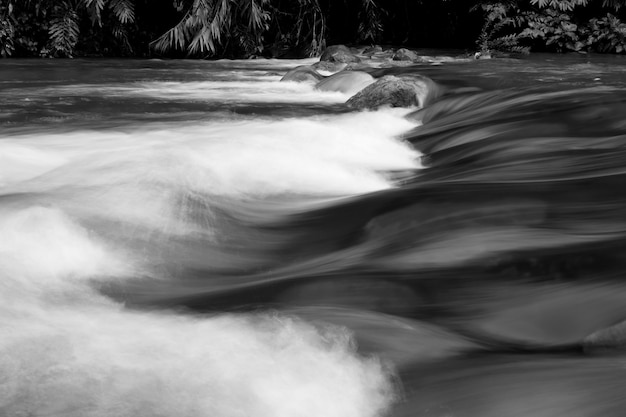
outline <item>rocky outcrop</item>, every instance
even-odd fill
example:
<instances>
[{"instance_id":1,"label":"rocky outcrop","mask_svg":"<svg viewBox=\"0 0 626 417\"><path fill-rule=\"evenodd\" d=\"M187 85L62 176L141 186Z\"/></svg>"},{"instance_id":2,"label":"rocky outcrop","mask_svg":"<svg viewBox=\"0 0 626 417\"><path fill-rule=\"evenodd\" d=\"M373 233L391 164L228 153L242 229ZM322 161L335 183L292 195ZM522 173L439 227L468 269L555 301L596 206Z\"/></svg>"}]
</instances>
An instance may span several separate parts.
<instances>
[{"instance_id":1,"label":"rocky outcrop","mask_svg":"<svg viewBox=\"0 0 626 417\"><path fill-rule=\"evenodd\" d=\"M439 94L439 88L433 81L426 77L415 75L400 77L389 75L381 78L374 83L368 86L349 99L346 104L351 107L357 109L375 109L381 106L387 105L393 107L405 107L418 106L422 107Z\"/></svg>"},{"instance_id":2,"label":"rocky outcrop","mask_svg":"<svg viewBox=\"0 0 626 417\"><path fill-rule=\"evenodd\" d=\"M320 74L311 66L306 65L304 66L299 66L289 71L282 77L280 81L286 81L305 82L316 83L320 80L324 78L324 76Z\"/></svg>"},{"instance_id":3,"label":"rocky outcrop","mask_svg":"<svg viewBox=\"0 0 626 417\"><path fill-rule=\"evenodd\" d=\"M356 93L371 84L375 82L375 79L368 73L360 71L341 71L322 80L316 85L316 89L323 91L336 91L351 95Z\"/></svg>"},{"instance_id":4,"label":"rocky outcrop","mask_svg":"<svg viewBox=\"0 0 626 417\"><path fill-rule=\"evenodd\" d=\"M360 58L353 53L349 48L344 45L333 45L326 48L320 57L320 61L325 61L345 63L360 62Z\"/></svg>"}]
</instances>

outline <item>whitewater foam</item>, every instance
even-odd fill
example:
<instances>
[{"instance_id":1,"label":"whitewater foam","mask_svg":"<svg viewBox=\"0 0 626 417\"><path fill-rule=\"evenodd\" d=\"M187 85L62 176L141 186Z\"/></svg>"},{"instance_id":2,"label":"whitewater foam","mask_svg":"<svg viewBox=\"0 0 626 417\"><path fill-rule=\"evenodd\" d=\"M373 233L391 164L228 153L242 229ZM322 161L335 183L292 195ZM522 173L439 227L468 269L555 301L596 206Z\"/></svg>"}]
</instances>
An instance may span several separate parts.
<instances>
[{"instance_id":1,"label":"whitewater foam","mask_svg":"<svg viewBox=\"0 0 626 417\"><path fill-rule=\"evenodd\" d=\"M389 406L394 397L388 371L378 360L361 358L356 353L349 333L343 328L317 328L293 318L272 314L256 315L190 316L172 312L133 312L97 293L97 282L103 279L116 279L137 272L131 262L113 251L57 208L31 207L13 212L4 212L0 227L1 242L0 283L0 375L0 411L3 415L124 416L231 416L248 415L271 416L378 416Z\"/></svg>"}]
</instances>

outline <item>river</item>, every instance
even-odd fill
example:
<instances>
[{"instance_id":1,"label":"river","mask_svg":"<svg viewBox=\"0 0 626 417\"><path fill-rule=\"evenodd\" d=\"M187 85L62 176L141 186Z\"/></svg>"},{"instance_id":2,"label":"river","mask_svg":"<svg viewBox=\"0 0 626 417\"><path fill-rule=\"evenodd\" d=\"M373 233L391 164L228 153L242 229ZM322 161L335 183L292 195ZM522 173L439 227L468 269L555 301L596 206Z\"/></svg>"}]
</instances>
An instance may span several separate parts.
<instances>
[{"instance_id":1,"label":"river","mask_svg":"<svg viewBox=\"0 0 626 417\"><path fill-rule=\"evenodd\" d=\"M622 417L626 408L626 323L626 64L623 57L533 55L527 59L455 60L377 68L372 75L418 73L434 80L446 93L424 109L402 108L356 111L346 106L347 94L316 90L307 83L279 82L287 70L316 60L178 61L145 60L0 60L0 415L10 417L204 417Z\"/></svg>"}]
</instances>

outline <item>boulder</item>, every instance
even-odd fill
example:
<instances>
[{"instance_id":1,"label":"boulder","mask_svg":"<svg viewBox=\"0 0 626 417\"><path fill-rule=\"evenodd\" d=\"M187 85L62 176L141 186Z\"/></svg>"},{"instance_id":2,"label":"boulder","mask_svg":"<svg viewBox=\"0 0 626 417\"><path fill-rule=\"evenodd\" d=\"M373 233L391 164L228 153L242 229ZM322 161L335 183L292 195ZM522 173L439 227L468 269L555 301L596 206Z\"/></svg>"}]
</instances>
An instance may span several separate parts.
<instances>
[{"instance_id":1,"label":"boulder","mask_svg":"<svg viewBox=\"0 0 626 417\"><path fill-rule=\"evenodd\" d=\"M360 58L355 55L349 48L344 45L333 45L326 48L320 57L320 61L325 61L345 63L360 62Z\"/></svg>"},{"instance_id":2,"label":"boulder","mask_svg":"<svg viewBox=\"0 0 626 417\"><path fill-rule=\"evenodd\" d=\"M400 77L389 75L381 78L357 93L346 102L347 106L357 109L375 109L386 104L392 107L399 107L424 106L439 94L439 88L433 81L426 77L415 75Z\"/></svg>"},{"instance_id":3,"label":"boulder","mask_svg":"<svg viewBox=\"0 0 626 417\"><path fill-rule=\"evenodd\" d=\"M324 76L318 73L313 67L305 65L306 66L299 66L289 71L282 77L280 81L284 81L307 82L316 83L320 80L324 78Z\"/></svg>"},{"instance_id":4,"label":"boulder","mask_svg":"<svg viewBox=\"0 0 626 417\"><path fill-rule=\"evenodd\" d=\"M358 92L369 85L375 82L375 79L368 73L360 71L341 71L322 80L317 84L315 88L324 91L336 91L352 95Z\"/></svg>"},{"instance_id":5,"label":"boulder","mask_svg":"<svg viewBox=\"0 0 626 417\"><path fill-rule=\"evenodd\" d=\"M415 52L411 50L404 48L400 48L393 54L392 59L395 61L419 61L420 59L419 55Z\"/></svg>"}]
</instances>

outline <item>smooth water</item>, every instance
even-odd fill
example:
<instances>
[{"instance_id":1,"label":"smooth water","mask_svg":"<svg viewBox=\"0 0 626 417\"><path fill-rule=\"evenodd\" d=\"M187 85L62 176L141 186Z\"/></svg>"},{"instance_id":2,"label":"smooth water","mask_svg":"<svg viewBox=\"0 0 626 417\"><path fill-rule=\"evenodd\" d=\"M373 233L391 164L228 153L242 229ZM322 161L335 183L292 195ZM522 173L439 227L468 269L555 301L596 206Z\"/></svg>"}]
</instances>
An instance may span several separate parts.
<instances>
[{"instance_id":1,"label":"smooth water","mask_svg":"<svg viewBox=\"0 0 626 417\"><path fill-rule=\"evenodd\" d=\"M0 416L377 417L381 416L554 417L622 416L626 405L624 342L626 311L626 63L618 58L539 56L529 60L475 61L374 69L373 75L419 72L441 84L444 95L424 109L385 109L357 112L344 105L349 95L279 80L288 69L315 61L240 61L0 60Z\"/></svg>"}]
</instances>

